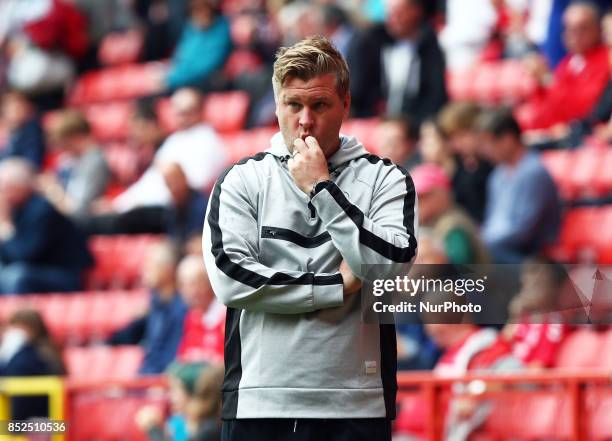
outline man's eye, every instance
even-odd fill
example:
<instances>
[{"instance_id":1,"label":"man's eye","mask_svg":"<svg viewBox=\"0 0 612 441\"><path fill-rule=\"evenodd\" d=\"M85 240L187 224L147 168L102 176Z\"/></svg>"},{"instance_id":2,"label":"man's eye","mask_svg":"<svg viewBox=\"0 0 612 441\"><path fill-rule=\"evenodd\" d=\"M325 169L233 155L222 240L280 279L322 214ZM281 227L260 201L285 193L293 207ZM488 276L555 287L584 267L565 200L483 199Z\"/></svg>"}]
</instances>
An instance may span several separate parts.
<instances>
[{"instance_id":1,"label":"man's eye","mask_svg":"<svg viewBox=\"0 0 612 441\"><path fill-rule=\"evenodd\" d=\"M323 102L317 102L313 107L315 111L319 111L325 109L327 105Z\"/></svg>"},{"instance_id":2,"label":"man's eye","mask_svg":"<svg viewBox=\"0 0 612 441\"><path fill-rule=\"evenodd\" d=\"M290 107L293 109L297 109L300 108L300 104L296 102L289 102L288 105Z\"/></svg>"}]
</instances>

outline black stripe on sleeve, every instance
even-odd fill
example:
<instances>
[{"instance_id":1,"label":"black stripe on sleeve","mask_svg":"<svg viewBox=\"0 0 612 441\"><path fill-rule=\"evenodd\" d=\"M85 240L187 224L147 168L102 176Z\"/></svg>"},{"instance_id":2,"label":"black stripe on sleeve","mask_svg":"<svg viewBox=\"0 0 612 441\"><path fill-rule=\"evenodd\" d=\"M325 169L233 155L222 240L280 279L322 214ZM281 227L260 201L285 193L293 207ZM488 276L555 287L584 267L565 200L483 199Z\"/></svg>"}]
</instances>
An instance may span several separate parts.
<instances>
[{"instance_id":1,"label":"black stripe on sleeve","mask_svg":"<svg viewBox=\"0 0 612 441\"><path fill-rule=\"evenodd\" d=\"M406 263L410 262L415 256L417 244L414 232L414 220L415 190L414 185L410 176L402 167L396 167L405 176L406 188L407 191L404 199L403 212L403 224L409 236L409 242L408 247L398 247L377 236L363 227L363 224L365 216L359 208L351 203L337 185L330 181L323 183L320 191L327 190L333 198L359 229L359 237L362 244L377 252L386 258L395 262ZM388 160L381 159L374 155L368 155L363 157L372 163L382 161L385 165L396 166Z\"/></svg>"},{"instance_id":2,"label":"black stripe on sleeve","mask_svg":"<svg viewBox=\"0 0 612 441\"><path fill-rule=\"evenodd\" d=\"M219 178L216 184L210 201L211 205L208 220L211 232L211 250L218 268L229 277L244 284L256 289L266 285L343 285L342 275L338 274L322 276L315 276L314 273L305 273L298 277L294 277L281 272L276 272L270 277L266 277L241 266L231 260L224 250L222 232L219 222L220 197L224 180L233 167L237 165L242 165L251 160L259 161L263 160L268 153L259 153L252 157L246 158L241 160L235 165L227 169Z\"/></svg>"}]
</instances>

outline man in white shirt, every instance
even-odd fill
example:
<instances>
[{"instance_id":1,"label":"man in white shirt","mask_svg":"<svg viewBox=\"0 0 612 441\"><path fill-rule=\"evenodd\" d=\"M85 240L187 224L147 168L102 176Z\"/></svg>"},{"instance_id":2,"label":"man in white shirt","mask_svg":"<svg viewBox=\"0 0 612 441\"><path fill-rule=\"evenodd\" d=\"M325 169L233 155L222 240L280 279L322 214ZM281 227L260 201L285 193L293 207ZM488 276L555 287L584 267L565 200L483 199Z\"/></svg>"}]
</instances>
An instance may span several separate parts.
<instances>
[{"instance_id":1,"label":"man in white shirt","mask_svg":"<svg viewBox=\"0 0 612 441\"><path fill-rule=\"evenodd\" d=\"M167 138L155 155L154 162L138 181L117 197L113 202L113 208L117 211L124 212L137 207L144 206L167 205L170 200L170 194L163 178L155 166L158 162L173 162L179 164L184 171L191 188L201 191L207 191L212 185L227 162L227 156L220 139L212 128L202 122L202 109L203 99L201 94L197 90L185 88L179 90L172 95L171 102L179 130Z\"/></svg>"}]
</instances>

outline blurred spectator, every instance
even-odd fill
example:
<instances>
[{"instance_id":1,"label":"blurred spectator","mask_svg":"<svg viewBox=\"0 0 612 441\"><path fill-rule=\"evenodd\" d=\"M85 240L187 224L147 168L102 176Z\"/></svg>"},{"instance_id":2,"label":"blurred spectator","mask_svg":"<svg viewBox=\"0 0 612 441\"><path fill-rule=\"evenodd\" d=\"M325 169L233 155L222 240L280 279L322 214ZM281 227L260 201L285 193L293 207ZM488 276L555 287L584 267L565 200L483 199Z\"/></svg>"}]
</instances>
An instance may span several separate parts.
<instances>
[{"instance_id":1,"label":"blurred spectator","mask_svg":"<svg viewBox=\"0 0 612 441\"><path fill-rule=\"evenodd\" d=\"M69 165L63 170L59 170L58 175L46 174L39 177L39 187L42 193L61 211L77 219L81 219L91 214L93 202L103 196L110 181L111 173L101 148L95 141L89 124L82 113L76 110L66 110L55 116L50 126L48 134L52 144L67 154L69 158Z\"/></svg>"},{"instance_id":2,"label":"blurred spectator","mask_svg":"<svg viewBox=\"0 0 612 441\"><path fill-rule=\"evenodd\" d=\"M26 96L18 92L7 92L2 97L2 121L7 127L9 131L9 136L6 144L0 147L0 161L5 158L10 157L21 157L28 160L37 170L42 167L45 154L45 142L40 120L37 115L34 106Z\"/></svg>"},{"instance_id":3,"label":"blurred spectator","mask_svg":"<svg viewBox=\"0 0 612 441\"><path fill-rule=\"evenodd\" d=\"M113 345L140 344L144 347L144 358L139 373L148 375L162 373L175 358L182 334L187 307L176 289L175 275L177 264L177 256L173 245L168 242L163 242L155 247L147 257L144 263L142 273L142 282L151 294L151 301L147 313L113 334L108 342Z\"/></svg>"},{"instance_id":4,"label":"blurred spectator","mask_svg":"<svg viewBox=\"0 0 612 441\"><path fill-rule=\"evenodd\" d=\"M394 163L408 170L419 164L421 160L416 148L416 141L413 128L407 118L397 117L388 117L381 120L376 129L376 136L378 147L378 153L381 157L390 159Z\"/></svg>"},{"instance_id":5,"label":"blurred spectator","mask_svg":"<svg viewBox=\"0 0 612 441\"><path fill-rule=\"evenodd\" d=\"M538 253L544 246L556 240L560 225L561 206L557 189L550 175L541 162L537 154L527 151L521 140L521 130L511 113L504 110L492 110L483 115L479 123L486 153L497 166L490 177L487 186L487 202L484 222L482 228L482 237L495 262L500 263L521 263L525 257Z\"/></svg>"},{"instance_id":6,"label":"blurred spectator","mask_svg":"<svg viewBox=\"0 0 612 441\"><path fill-rule=\"evenodd\" d=\"M486 250L480 239L477 227L465 212L455 205L452 196L450 179L441 167L433 164L424 164L412 169L411 174L419 200L419 208L418 212L420 225L426 229L431 230L433 236L443 244L445 253L448 257L449 262L455 264L481 264L488 263L488 258Z\"/></svg>"},{"instance_id":7,"label":"blurred spectator","mask_svg":"<svg viewBox=\"0 0 612 441\"><path fill-rule=\"evenodd\" d=\"M0 41L6 38L10 62L7 71L9 83L14 89L32 94L38 94L59 91L73 78L76 61L84 55L88 48L87 25L86 20L74 4L66 0L34 0L26 5L18 1L10 1L5 4L1 15L5 16L4 35L0 35Z\"/></svg>"},{"instance_id":8,"label":"blurred spectator","mask_svg":"<svg viewBox=\"0 0 612 441\"><path fill-rule=\"evenodd\" d=\"M516 112L523 128L528 129L543 129L550 128L560 123L566 123L572 120L586 117L593 108L610 80L610 66L608 50L601 43L601 32L597 7L590 3L579 2L571 4L564 14L564 40L569 53L556 68L552 77L540 60L532 62L531 70L542 86L534 97Z\"/></svg>"},{"instance_id":9,"label":"blurred spectator","mask_svg":"<svg viewBox=\"0 0 612 441\"><path fill-rule=\"evenodd\" d=\"M491 38L497 21L497 12L492 0L448 0L446 6L446 23L439 36L440 43L444 50L448 68L452 70L468 68L476 62Z\"/></svg>"},{"instance_id":10,"label":"blurred spectator","mask_svg":"<svg viewBox=\"0 0 612 441\"><path fill-rule=\"evenodd\" d=\"M151 441L163 441L167 440L178 441L188 441L190 437L187 413L194 396L197 380L205 367L204 363L172 363L167 370L169 385L170 417L164 423L162 414L158 408L151 406L146 406L139 410L135 417L136 423L147 435Z\"/></svg>"},{"instance_id":11,"label":"blurred spectator","mask_svg":"<svg viewBox=\"0 0 612 441\"><path fill-rule=\"evenodd\" d=\"M455 159L448 145L448 141L446 136L440 127L437 118L429 118L423 122L420 128L419 150L423 163L430 163L438 165L444 169L448 176L452 176L454 174L456 167Z\"/></svg>"},{"instance_id":12,"label":"blurred spectator","mask_svg":"<svg viewBox=\"0 0 612 441\"><path fill-rule=\"evenodd\" d=\"M172 200L168 210L167 228L167 232L169 236L182 251L186 244L195 237L200 242L208 200L203 194L190 188L182 168L179 164L171 162L167 163L160 163L158 167L171 194Z\"/></svg>"},{"instance_id":13,"label":"blurred spectator","mask_svg":"<svg viewBox=\"0 0 612 441\"><path fill-rule=\"evenodd\" d=\"M331 3L322 6L322 23L323 29L322 34L328 38L345 58L350 56L349 50L353 43L356 32L351 23L345 11L338 5Z\"/></svg>"},{"instance_id":14,"label":"blurred spectator","mask_svg":"<svg viewBox=\"0 0 612 441\"><path fill-rule=\"evenodd\" d=\"M185 362L203 361L208 362L218 362L223 361L225 313L226 309L215 297L201 256L189 255L183 259L179 265L178 271L179 291L190 308L185 321L183 336L177 354L178 360Z\"/></svg>"},{"instance_id":15,"label":"blurred spectator","mask_svg":"<svg viewBox=\"0 0 612 441\"><path fill-rule=\"evenodd\" d=\"M133 10L140 20L144 28L144 44L142 57L144 61L158 60L168 57L177 43L188 17L188 0L175 0L171 1L163 0L133 0L132 5Z\"/></svg>"},{"instance_id":16,"label":"blurred spectator","mask_svg":"<svg viewBox=\"0 0 612 441\"><path fill-rule=\"evenodd\" d=\"M0 376L29 376L62 375L66 373L60 355L51 339L46 326L41 316L36 310L22 309L13 313L8 321L8 326L3 330L0 346ZM48 403L47 396L16 396L11 399L11 408L10 415L13 420L24 420L31 417L48 417Z\"/></svg>"},{"instance_id":17,"label":"blurred spectator","mask_svg":"<svg viewBox=\"0 0 612 441\"><path fill-rule=\"evenodd\" d=\"M179 130L168 137L155 155L154 162L175 162L181 165L191 188L201 191L208 191L227 162L227 156L221 141L213 129L202 122L203 99L201 94L193 89L180 89L172 95L171 101L173 110L177 118ZM120 211L124 211L141 206L166 205L171 201L171 195L160 173L155 167L151 166L140 179L114 200L114 208Z\"/></svg>"},{"instance_id":18,"label":"blurred spectator","mask_svg":"<svg viewBox=\"0 0 612 441\"><path fill-rule=\"evenodd\" d=\"M376 26L356 39L356 43L351 52L354 58L350 65L352 74L351 91L354 116L363 117L384 113L391 116L406 114L417 127L428 117L436 113L447 100L445 81L445 61L435 33L423 20L423 0L386 0L387 13L385 24Z\"/></svg>"},{"instance_id":19,"label":"blurred spectator","mask_svg":"<svg viewBox=\"0 0 612 441\"><path fill-rule=\"evenodd\" d=\"M170 69L165 79L165 86L172 91L184 87L194 87L206 90L214 89L212 81L212 77L215 72L222 68L231 50L231 40L229 23L226 18L217 13L213 0L189 0L189 21L185 24L182 34L172 57Z\"/></svg>"},{"instance_id":20,"label":"blurred spectator","mask_svg":"<svg viewBox=\"0 0 612 441\"><path fill-rule=\"evenodd\" d=\"M521 290L512 300L509 306L510 320L502 332L502 338L510 347L513 355L523 362L525 366L532 368L547 368L552 367L562 342L569 332L569 328L561 314L561 304L565 286L570 281L566 270L561 265L543 260L530 259L522 266L521 277ZM576 296L574 300L574 308L582 304Z\"/></svg>"},{"instance_id":21,"label":"blurred spectator","mask_svg":"<svg viewBox=\"0 0 612 441\"><path fill-rule=\"evenodd\" d=\"M194 396L187 409L187 417L190 434L189 441L221 441L221 422L220 418L221 410L221 390L224 379L224 369L223 365L212 365L205 368L199 377L196 384Z\"/></svg>"},{"instance_id":22,"label":"blurred spectator","mask_svg":"<svg viewBox=\"0 0 612 441\"><path fill-rule=\"evenodd\" d=\"M93 265L93 261L84 238L71 221L60 213L45 199L34 190L35 178L34 172L26 160L11 158L0 163L0 293L39 293L53 291L75 291L83 288L83 271Z\"/></svg>"},{"instance_id":23,"label":"blurred spectator","mask_svg":"<svg viewBox=\"0 0 612 441\"><path fill-rule=\"evenodd\" d=\"M87 19L88 26L87 27L90 44L94 54L97 55L96 50L104 37L109 33L135 28L134 18L128 6L129 2L122 0L73 0L78 7Z\"/></svg>"},{"instance_id":24,"label":"blurred spectator","mask_svg":"<svg viewBox=\"0 0 612 441\"><path fill-rule=\"evenodd\" d=\"M137 101L135 110L130 119L129 123L128 144L135 153L137 159L134 165L133 174L127 183L130 184L137 180L149 167L152 164L154 156L165 140L165 134L160 125L157 113L152 102L146 99Z\"/></svg>"},{"instance_id":25,"label":"blurred spectator","mask_svg":"<svg viewBox=\"0 0 612 441\"><path fill-rule=\"evenodd\" d=\"M467 102L453 102L445 106L441 112L438 119L440 129L446 138L446 142L454 158L454 168L451 172L453 190L457 204L464 208L471 217L479 223L483 221L486 196L486 183L492 170L491 164L482 158L478 150L479 144L477 122L482 110L475 104Z\"/></svg>"}]
</instances>

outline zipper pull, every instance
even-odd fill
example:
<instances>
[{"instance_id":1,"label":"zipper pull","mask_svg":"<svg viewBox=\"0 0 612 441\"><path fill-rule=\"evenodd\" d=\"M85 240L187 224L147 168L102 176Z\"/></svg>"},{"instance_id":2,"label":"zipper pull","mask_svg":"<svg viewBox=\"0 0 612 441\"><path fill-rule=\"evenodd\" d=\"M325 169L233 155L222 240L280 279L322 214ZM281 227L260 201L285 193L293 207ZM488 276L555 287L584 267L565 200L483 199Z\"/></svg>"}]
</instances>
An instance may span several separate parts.
<instances>
[{"instance_id":1,"label":"zipper pull","mask_svg":"<svg viewBox=\"0 0 612 441\"><path fill-rule=\"evenodd\" d=\"M310 210L310 217L311 219L315 219L316 215L315 207L313 206L311 202L308 203L308 207Z\"/></svg>"}]
</instances>

